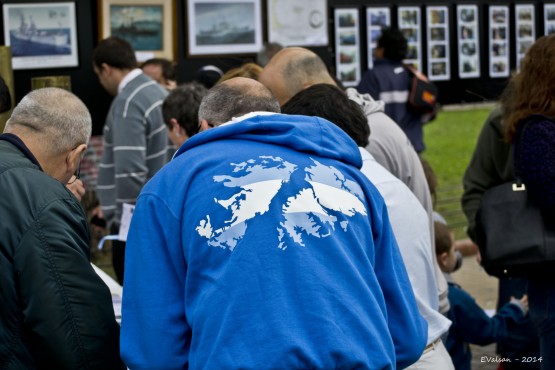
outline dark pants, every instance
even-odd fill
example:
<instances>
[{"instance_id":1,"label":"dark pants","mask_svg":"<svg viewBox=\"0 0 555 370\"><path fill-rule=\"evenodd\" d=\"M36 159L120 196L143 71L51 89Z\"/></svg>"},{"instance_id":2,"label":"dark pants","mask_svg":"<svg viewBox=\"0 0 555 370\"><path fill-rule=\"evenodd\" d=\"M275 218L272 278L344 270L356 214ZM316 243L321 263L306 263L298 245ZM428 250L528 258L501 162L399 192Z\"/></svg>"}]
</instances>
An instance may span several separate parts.
<instances>
[{"instance_id":1,"label":"dark pants","mask_svg":"<svg viewBox=\"0 0 555 370\"><path fill-rule=\"evenodd\" d=\"M118 283L123 286L124 276L124 271L125 249L127 243L115 240L112 243L112 262ZM115 225L111 227L111 234L117 235L119 231L119 226Z\"/></svg>"},{"instance_id":2,"label":"dark pants","mask_svg":"<svg viewBox=\"0 0 555 370\"><path fill-rule=\"evenodd\" d=\"M540 351L537 331L536 330L529 315L517 324L508 328L508 336L498 343L497 352L504 358L512 359L511 363L503 363L503 370L540 370L540 362L524 362L521 360L540 356ZM497 309L509 302L511 295L519 298L528 293L528 280L523 278L499 278L499 285Z\"/></svg>"},{"instance_id":3,"label":"dark pants","mask_svg":"<svg viewBox=\"0 0 555 370\"><path fill-rule=\"evenodd\" d=\"M529 298L530 316L538 333L540 342L540 352L542 359L541 368L546 370L551 369L555 369L555 280L551 279L545 280L536 279L538 280L530 280L529 285Z\"/></svg>"}]
</instances>

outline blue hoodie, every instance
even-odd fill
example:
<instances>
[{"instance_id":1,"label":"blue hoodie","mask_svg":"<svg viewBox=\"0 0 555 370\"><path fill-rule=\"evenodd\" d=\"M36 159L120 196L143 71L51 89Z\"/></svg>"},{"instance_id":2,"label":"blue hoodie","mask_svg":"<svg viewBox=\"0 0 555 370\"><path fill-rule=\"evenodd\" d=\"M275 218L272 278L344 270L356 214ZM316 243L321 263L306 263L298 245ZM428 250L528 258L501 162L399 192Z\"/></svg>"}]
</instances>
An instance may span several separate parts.
<instances>
[{"instance_id":1,"label":"blue hoodie","mask_svg":"<svg viewBox=\"0 0 555 370\"><path fill-rule=\"evenodd\" d=\"M408 366L419 358L426 344L427 324L419 314L406 271L390 227L384 202L376 189L359 170L362 162L358 146L335 125L316 117L259 114L200 133L186 142L171 161L143 188L134 213L126 247L125 278L122 314L121 353L130 369L197 369L328 368L393 369Z\"/></svg>"}]
</instances>

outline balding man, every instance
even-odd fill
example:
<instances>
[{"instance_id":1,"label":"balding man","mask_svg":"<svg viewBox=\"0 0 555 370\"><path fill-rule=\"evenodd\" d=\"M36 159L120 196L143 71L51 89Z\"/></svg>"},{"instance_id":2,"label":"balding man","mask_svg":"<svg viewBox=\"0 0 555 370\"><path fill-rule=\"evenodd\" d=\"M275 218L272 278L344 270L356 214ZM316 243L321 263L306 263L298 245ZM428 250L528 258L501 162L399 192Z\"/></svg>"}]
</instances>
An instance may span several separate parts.
<instances>
[{"instance_id":1,"label":"balding man","mask_svg":"<svg viewBox=\"0 0 555 370\"><path fill-rule=\"evenodd\" d=\"M354 101L362 107L368 120L371 132L368 144L365 148L370 152L377 162L406 184L416 196L427 211L430 230L430 235L434 235L433 230L433 210L431 196L421 161L405 133L384 112L384 104L380 101L376 101L368 94L359 94L353 87L346 90L350 99ZM307 49L296 47L290 47L282 50L275 55L266 66L260 76L259 81L269 88L282 105L300 91L310 86L321 83L337 85L329 74L323 61L314 53ZM445 314L449 308L447 284L434 258L440 305L440 311ZM432 237L433 255L435 255L435 245Z\"/></svg>"},{"instance_id":2,"label":"balding man","mask_svg":"<svg viewBox=\"0 0 555 370\"><path fill-rule=\"evenodd\" d=\"M147 184L139 197L129 232L122 320L122 356L129 367L135 369L232 369L277 368L281 369L332 368L388 369L405 367L418 359L426 343L426 323L419 314L407 274L392 233L383 199L359 170L362 162L357 145L335 125L317 117L279 115L279 104L264 86L252 79L234 78L212 88L200 104L199 118L202 131L183 144L172 161Z\"/></svg>"},{"instance_id":3,"label":"balding man","mask_svg":"<svg viewBox=\"0 0 555 370\"><path fill-rule=\"evenodd\" d=\"M89 261L89 235L85 214L78 201L65 186L77 171L91 134L91 118L85 105L72 93L56 88L47 88L34 91L25 96L15 108L0 139L0 258L0 369L113 369L124 368L119 356L119 328L115 319L110 292L94 271Z\"/></svg>"}]
</instances>

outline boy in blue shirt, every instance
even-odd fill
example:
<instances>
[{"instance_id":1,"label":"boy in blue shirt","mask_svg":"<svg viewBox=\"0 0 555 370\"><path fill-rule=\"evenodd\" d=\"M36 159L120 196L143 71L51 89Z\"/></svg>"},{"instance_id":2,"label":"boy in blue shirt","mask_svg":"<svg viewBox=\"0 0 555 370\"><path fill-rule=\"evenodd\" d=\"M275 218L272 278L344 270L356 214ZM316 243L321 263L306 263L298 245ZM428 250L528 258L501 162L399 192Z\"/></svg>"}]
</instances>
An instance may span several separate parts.
<instances>
[{"instance_id":1,"label":"boy in blue shirt","mask_svg":"<svg viewBox=\"0 0 555 370\"><path fill-rule=\"evenodd\" d=\"M528 314L528 299L526 295L519 299L512 297L510 302L504 305L495 316L489 317L470 295L458 285L454 281L450 274L455 269L456 263L455 246L453 234L447 225L436 221L434 225L435 230L436 252L438 263L447 280L449 290L448 295L451 307L447 315L452 322L445 344L448 351L452 358L456 370L470 370L472 355L469 344L486 345L497 342L506 336L510 326L516 324ZM518 359L510 359L515 361Z\"/></svg>"}]
</instances>

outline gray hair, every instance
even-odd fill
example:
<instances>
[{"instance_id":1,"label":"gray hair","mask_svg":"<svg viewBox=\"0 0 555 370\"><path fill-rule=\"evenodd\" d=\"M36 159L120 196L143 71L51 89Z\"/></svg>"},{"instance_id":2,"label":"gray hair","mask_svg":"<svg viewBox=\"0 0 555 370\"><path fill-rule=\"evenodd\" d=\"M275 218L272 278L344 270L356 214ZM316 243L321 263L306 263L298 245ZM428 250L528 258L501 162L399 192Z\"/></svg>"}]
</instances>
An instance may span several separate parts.
<instances>
[{"instance_id":1,"label":"gray hair","mask_svg":"<svg viewBox=\"0 0 555 370\"><path fill-rule=\"evenodd\" d=\"M9 132L19 127L34 135L40 136L44 145L44 149L51 154L59 154L72 149L81 144L87 144L90 138L92 129L92 120L88 109L80 99L70 92L59 88L42 88L28 93L14 109L12 114L6 125L5 132Z\"/></svg>"},{"instance_id":2,"label":"gray hair","mask_svg":"<svg viewBox=\"0 0 555 370\"><path fill-rule=\"evenodd\" d=\"M205 120L212 125L217 126L229 121L234 117L238 117L248 113L259 111L279 113L280 109L279 103L269 90L261 84L253 80L257 85L252 84L246 85L233 85L224 83L217 85L209 90L207 95L203 99L199 108L199 120Z\"/></svg>"}]
</instances>

